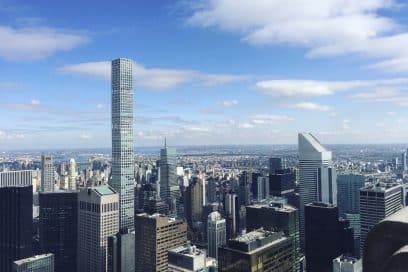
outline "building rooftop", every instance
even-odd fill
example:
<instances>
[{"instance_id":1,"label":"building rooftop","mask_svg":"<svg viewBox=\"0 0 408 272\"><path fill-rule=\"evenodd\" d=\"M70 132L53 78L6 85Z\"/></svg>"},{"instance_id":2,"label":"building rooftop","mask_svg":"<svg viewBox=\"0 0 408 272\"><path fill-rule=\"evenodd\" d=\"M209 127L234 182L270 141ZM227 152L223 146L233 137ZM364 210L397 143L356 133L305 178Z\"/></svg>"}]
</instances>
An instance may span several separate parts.
<instances>
[{"instance_id":1,"label":"building rooftop","mask_svg":"<svg viewBox=\"0 0 408 272\"><path fill-rule=\"evenodd\" d=\"M341 263L348 263L353 264L359 262L360 260L351 256L343 255L340 256L333 260Z\"/></svg>"},{"instance_id":2,"label":"building rooftop","mask_svg":"<svg viewBox=\"0 0 408 272\"><path fill-rule=\"evenodd\" d=\"M243 252L251 252L259 250L280 242L288 238L284 236L282 232L277 232L267 231L262 228L260 228L237 237L237 238L229 240L227 244L229 249L237 250Z\"/></svg>"},{"instance_id":3,"label":"building rooftop","mask_svg":"<svg viewBox=\"0 0 408 272\"><path fill-rule=\"evenodd\" d=\"M283 212L292 212L297 210L296 208L290 205L278 202L276 202L272 200L269 200L265 201L250 205L247 207L254 208L259 208L257 209L265 208L272 209L276 211Z\"/></svg>"},{"instance_id":4,"label":"building rooftop","mask_svg":"<svg viewBox=\"0 0 408 272\"><path fill-rule=\"evenodd\" d=\"M52 253L48 253L46 254L38 255L31 257L15 261L13 262L17 265L21 265L27 263L29 263L38 260L46 258L53 256L53 254Z\"/></svg>"},{"instance_id":5,"label":"building rooftop","mask_svg":"<svg viewBox=\"0 0 408 272\"><path fill-rule=\"evenodd\" d=\"M387 183L385 182L378 182L374 184L373 183L369 184L359 190L364 191L382 192L386 192L387 191L395 188L401 186L401 184L394 182Z\"/></svg>"},{"instance_id":6,"label":"building rooftop","mask_svg":"<svg viewBox=\"0 0 408 272\"><path fill-rule=\"evenodd\" d=\"M99 194L102 195L111 195L116 193L112 188L107 185L102 185L100 186L92 188Z\"/></svg>"}]
</instances>

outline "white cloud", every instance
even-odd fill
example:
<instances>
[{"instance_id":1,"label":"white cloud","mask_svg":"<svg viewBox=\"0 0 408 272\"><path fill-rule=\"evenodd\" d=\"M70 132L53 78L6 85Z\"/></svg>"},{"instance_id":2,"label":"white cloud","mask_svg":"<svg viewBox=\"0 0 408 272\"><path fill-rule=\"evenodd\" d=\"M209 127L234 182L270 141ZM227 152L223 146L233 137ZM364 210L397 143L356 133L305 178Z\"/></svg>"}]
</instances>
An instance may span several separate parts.
<instances>
[{"instance_id":1,"label":"white cloud","mask_svg":"<svg viewBox=\"0 0 408 272\"><path fill-rule=\"evenodd\" d=\"M96 108L101 109L105 107L105 104L101 103L97 103L96 106Z\"/></svg>"},{"instance_id":2,"label":"white cloud","mask_svg":"<svg viewBox=\"0 0 408 272\"><path fill-rule=\"evenodd\" d=\"M4 131L0 130L0 140L10 140L21 139L25 138L25 135L20 133L11 133Z\"/></svg>"},{"instance_id":3,"label":"white cloud","mask_svg":"<svg viewBox=\"0 0 408 272\"><path fill-rule=\"evenodd\" d=\"M247 80L248 76L221 74L207 74L192 70L173 69L153 68L146 68L144 65L134 62L133 69L133 76L135 81L135 85L139 85L149 89L160 90L169 89L183 84L192 83L197 83L204 86L210 86L237 81ZM59 71L66 73L71 73L94 77L102 79L109 80L111 71L111 64L107 61L102 61L100 62L91 62L67 65L59 68Z\"/></svg>"},{"instance_id":4,"label":"white cloud","mask_svg":"<svg viewBox=\"0 0 408 272\"><path fill-rule=\"evenodd\" d=\"M88 140L92 138L93 137L89 134L83 133L79 135L79 138L83 140Z\"/></svg>"},{"instance_id":5,"label":"white cloud","mask_svg":"<svg viewBox=\"0 0 408 272\"><path fill-rule=\"evenodd\" d=\"M259 1L255 3L251 0L205 0L200 4L192 5L192 14L188 19L188 24L204 27L215 27L221 30L240 34L244 41L256 45L278 45L282 44L307 48L307 57L319 57L338 56L348 54L355 54L380 60L372 67L396 71L408 71L408 35L400 25L382 11L396 11L398 6L397 0L369 0L363 1L329 0L279 0Z\"/></svg>"},{"instance_id":6,"label":"white cloud","mask_svg":"<svg viewBox=\"0 0 408 272\"><path fill-rule=\"evenodd\" d=\"M259 91L267 95L291 97L296 96L318 96L331 95L340 91L348 91L357 89L395 86L399 86L408 83L408 78L396 78L392 79L370 80L333 81L303 80L290 79L288 80L269 80L257 82L255 86Z\"/></svg>"},{"instance_id":7,"label":"white cloud","mask_svg":"<svg viewBox=\"0 0 408 272\"><path fill-rule=\"evenodd\" d=\"M252 123L257 124L269 124L273 123L289 121L293 121L294 119L285 115L279 115L261 114L257 114L250 117Z\"/></svg>"},{"instance_id":8,"label":"white cloud","mask_svg":"<svg viewBox=\"0 0 408 272\"><path fill-rule=\"evenodd\" d=\"M0 26L0 58L1 58L11 61L30 61L45 58L58 52L70 50L83 44L89 40L88 38L82 35L74 34L65 31L52 28L40 27L18 28L14 28L6 26Z\"/></svg>"},{"instance_id":9,"label":"white cloud","mask_svg":"<svg viewBox=\"0 0 408 272\"><path fill-rule=\"evenodd\" d=\"M342 123L342 127L345 131L346 130L351 128L350 123L351 123L350 120L346 119L345 120L344 119Z\"/></svg>"},{"instance_id":10,"label":"white cloud","mask_svg":"<svg viewBox=\"0 0 408 272\"><path fill-rule=\"evenodd\" d=\"M254 126L253 124L249 123L241 123L243 124L239 124L238 127L238 128L245 129L253 128Z\"/></svg>"},{"instance_id":11,"label":"white cloud","mask_svg":"<svg viewBox=\"0 0 408 272\"><path fill-rule=\"evenodd\" d=\"M226 100L221 102L222 105L226 107L231 107L229 106L237 105L239 102L238 101L234 99L235 100Z\"/></svg>"},{"instance_id":12,"label":"white cloud","mask_svg":"<svg viewBox=\"0 0 408 272\"><path fill-rule=\"evenodd\" d=\"M333 108L329 107L331 106L325 105L309 102L299 102L301 103L297 103L290 106L292 108L304 110L314 111L318 111L322 112L329 111Z\"/></svg>"},{"instance_id":13,"label":"white cloud","mask_svg":"<svg viewBox=\"0 0 408 272\"><path fill-rule=\"evenodd\" d=\"M36 106L40 105L40 101L35 99L32 99L30 103L32 104L30 105Z\"/></svg>"}]
</instances>

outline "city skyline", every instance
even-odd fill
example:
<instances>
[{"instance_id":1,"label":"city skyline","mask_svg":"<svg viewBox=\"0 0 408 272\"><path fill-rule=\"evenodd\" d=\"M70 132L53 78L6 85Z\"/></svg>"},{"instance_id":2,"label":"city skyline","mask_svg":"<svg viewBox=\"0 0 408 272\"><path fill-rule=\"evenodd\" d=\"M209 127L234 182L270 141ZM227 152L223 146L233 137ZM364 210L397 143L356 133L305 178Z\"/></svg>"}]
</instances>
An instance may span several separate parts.
<instances>
[{"instance_id":1,"label":"city skyline","mask_svg":"<svg viewBox=\"0 0 408 272\"><path fill-rule=\"evenodd\" d=\"M302 9L307 1L298 1L299 9L293 12L287 3L277 0L258 6L251 6L248 1L239 1L233 6L227 1L200 1L197 5L190 1L170 1L134 3L130 6L110 5L105 1L99 8L84 2L80 11L76 13L75 3L29 5L23 1L1 1L0 2L0 38L6 42L0 46L0 90L3 98L0 107L2 126L0 130L0 148L6 149L29 148L108 147L111 135L109 131L110 101L108 84L111 58L124 57L134 60L135 103L135 130L134 137L136 146L159 146L165 136L171 145L244 144L295 144L298 131L311 131L325 143L405 143L408 136L406 113L408 98L404 93L408 79L407 50L400 45L407 41L406 22L407 7L400 1L373 0L366 3L314 1L314 8ZM247 12L247 19L241 21L243 9ZM348 28L336 28L343 23L347 23ZM281 25L280 30L275 29L273 25ZM70 20L74 13L78 20Z\"/></svg>"}]
</instances>

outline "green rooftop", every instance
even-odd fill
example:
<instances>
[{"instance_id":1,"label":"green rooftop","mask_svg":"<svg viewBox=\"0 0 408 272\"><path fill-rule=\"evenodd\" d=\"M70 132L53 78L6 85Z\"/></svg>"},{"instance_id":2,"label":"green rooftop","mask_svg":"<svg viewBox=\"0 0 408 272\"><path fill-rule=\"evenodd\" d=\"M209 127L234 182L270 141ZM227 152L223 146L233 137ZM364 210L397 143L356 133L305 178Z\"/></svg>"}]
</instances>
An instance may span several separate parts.
<instances>
[{"instance_id":1,"label":"green rooftop","mask_svg":"<svg viewBox=\"0 0 408 272\"><path fill-rule=\"evenodd\" d=\"M115 190L114 192L109 186L105 185L102 185L94 188L96 192L97 192L102 195L108 195L115 194Z\"/></svg>"}]
</instances>

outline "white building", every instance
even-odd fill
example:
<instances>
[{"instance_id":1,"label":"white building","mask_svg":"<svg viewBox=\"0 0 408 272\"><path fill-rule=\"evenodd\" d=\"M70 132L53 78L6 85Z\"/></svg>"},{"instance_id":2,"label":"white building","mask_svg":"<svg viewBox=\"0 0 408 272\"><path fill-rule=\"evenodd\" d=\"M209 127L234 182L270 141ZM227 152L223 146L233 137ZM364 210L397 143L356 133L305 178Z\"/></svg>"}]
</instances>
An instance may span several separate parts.
<instances>
[{"instance_id":1,"label":"white building","mask_svg":"<svg viewBox=\"0 0 408 272\"><path fill-rule=\"evenodd\" d=\"M198 249L194 246L188 244L169 250L168 253L168 271L173 272L207 272L206 265L206 252L202 250Z\"/></svg>"},{"instance_id":2,"label":"white building","mask_svg":"<svg viewBox=\"0 0 408 272\"><path fill-rule=\"evenodd\" d=\"M54 174L55 170L54 168L52 156L46 155L42 155L41 158L42 165L41 172L41 192L52 192L55 190L54 185L54 178L55 180Z\"/></svg>"},{"instance_id":3,"label":"white building","mask_svg":"<svg viewBox=\"0 0 408 272\"><path fill-rule=\"evenodd\" d=\"M78 229L78 272L107 272L107 254L108 244L107 246L108 237L117 234L119 230L119 195L110 187L106 185L94 187L81 190L79 194Z\"/></svg>"},{"instance_id":4,"label":"white building","mask_svg":"<svg viewBox=\"0 0 408 272\"><path fill-rule=\"evenodd\" d=\"M76 190L76 175L77 177L76 170L76 163L74 159L70 159L69 170L68 188L68 190Z\"/></svg>"},{"instance_id":5,"label":"white building","mask_svg":"<svg viewBox=\"0 0 408 272\"><path fill-rule=\"evenodd\" d=\"M220 213L215 211L209 214L207 224L208 251L208 255L209 257L218 258L218 247L226 244L226 220L221 217Z\"/></svg>"},{"instance_id":6,"label":"white building","mask_svg":"<svg viewBox=\"0 0 408 272\"><path fill-rule=\"evenodd\" d=\"M362 272L362 260L347 256L343 255L341 255L333 260L333 272Z\"/></svg>"}]
</instances>

